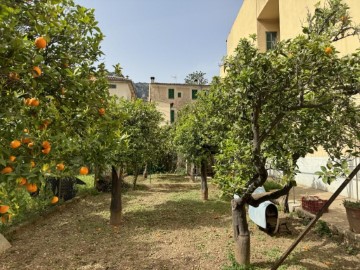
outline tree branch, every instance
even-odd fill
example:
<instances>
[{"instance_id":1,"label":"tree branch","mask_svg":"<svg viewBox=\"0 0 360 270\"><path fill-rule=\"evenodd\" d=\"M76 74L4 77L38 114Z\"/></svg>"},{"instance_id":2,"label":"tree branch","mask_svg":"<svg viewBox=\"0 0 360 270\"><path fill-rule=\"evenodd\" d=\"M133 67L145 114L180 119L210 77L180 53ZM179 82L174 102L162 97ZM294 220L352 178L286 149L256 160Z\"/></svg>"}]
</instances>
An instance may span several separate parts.
<instances>
[{"instance_id":1,"label":"tree branch","mask_svg":"<svg viewBox=\"0 0 360 270\"><path fill-rule=\"evenodd\" d=\"M288 193L293 186L296 186L296 182L295 181L291 181L285 185L281 190L279 190L272 192L268 192L257 194L252 194L247 201L248 204L254 207L258 207L261 203L269 200L273 200L285 195L288 194Z\"/></svg>"}]
</instances>

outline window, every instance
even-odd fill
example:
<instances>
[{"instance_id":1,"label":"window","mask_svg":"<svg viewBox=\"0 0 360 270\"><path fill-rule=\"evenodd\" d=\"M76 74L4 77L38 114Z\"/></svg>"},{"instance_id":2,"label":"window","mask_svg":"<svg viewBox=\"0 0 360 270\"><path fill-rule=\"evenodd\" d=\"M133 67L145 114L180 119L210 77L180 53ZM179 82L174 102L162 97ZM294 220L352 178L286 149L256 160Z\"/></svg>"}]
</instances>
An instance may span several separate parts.
<instances>
[{"instance_id":1,"label":"window","mask_svg":"<svg viewBox=\"0 0 360 270\"><path fill-rule=\"evenodd\" d=\"M197 99L197 94L198 90L194 89L192 91L192 99Z\"/></svg>"},{"instance_id":2,"label":"window","mask_svg":"<svg viewBox=\"0 0 360 270\"><path fill-rule=\"evenodd\" d=\"M110 89L114 89L117 88L116 84L110 84L108 85Z\"/></svg>"},{"instance_id":3,"label":"window","mask_svg":"<svg viewBox=\"0 0 360 270\"><path fill-rule=\"evenodd\" d=\"M174 110L170 110L170 122L173 123L174 123L175 119L175 111Z\"/></svg>"},{"instance_id":4,"label":"window","mask_svg":"<svg viewBox=\"0 0 360 270\"><path fill-rule=\"evenodd\" d=\"M181 98L182 93L180 92L178 92L177 95L178 98Z\"/></svg>"},{"instance_id":5,"label":"window","mask_svg":"<svg viewBox=\"0 0 360 270\"><path fill-rule=\"evenodd\" d=\"M274 48L276 43L277 36L277 32L266 32L266 49L269 50Z\"/></svg>"},{"instance_id":6,"label":"window","mask_svg":"<svg viewBox=\"0 0 360 270\"><path fill-rule=\"evenodd\" d=\"M174 89L168 89L168 98L170 99L174 99Z\"/></svg>"}]
</instances>

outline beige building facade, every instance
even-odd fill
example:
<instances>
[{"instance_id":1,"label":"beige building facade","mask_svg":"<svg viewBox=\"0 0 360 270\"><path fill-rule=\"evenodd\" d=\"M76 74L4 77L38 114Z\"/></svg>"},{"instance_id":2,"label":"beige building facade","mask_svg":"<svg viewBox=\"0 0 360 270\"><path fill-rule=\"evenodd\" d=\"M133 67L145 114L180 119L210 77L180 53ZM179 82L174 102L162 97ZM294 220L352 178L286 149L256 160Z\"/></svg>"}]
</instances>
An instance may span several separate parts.
<instances>
[{"instance_id":1,"label":"beige building facade","mask_svg":"<svg viewBox=\"0 0 360 270\"><path fill-rule=\"evenodd\" d=\"M178 113L185 105L197 100L197 94L201 91L209 90L210 86L208 85L189 84L169 83L161 83L155 82L155 78L151 76L151 82L149 85L149 101L155 103L158 111L162 113L165 121L161 124L169 124L173 123L176 119Z\"/></svg>"},{"instance_id":2,"label":"beige building facade","mask_svg":"<svg viewBox=\"0 0 360 270\"><path fill-rule=\"evenodd\" d=\"M110 95L115 95L121 98L123 98L127 100L132 100L136 98L135 87L132 81L132 80L129 79L116 76L108 76L108 83Z\"/></svg>"},{"instance_id":3,"label":"beige building facade","mask_svg":"<svg viewBox=\"0 0 360 270\"><path fill-rule=\"evenodd\" d=\"M293 38L302 33L302 26L306 25L307 12L314 13L316 3L324 4L325 0L243 0L243 3L229 33L226 43L227 51L227 56L232 56L241 38L246 38L255 33L257 37L256 44L261 52L263 52L272 47L276 41L289 39ZM326 164L328 158L325 152L321 150L300 160L298 164L300 172L297 176L297 182L303 185L310 186L329 191L334 192L344 179L338 180L329 185L323 183L314 172L319 171L321 166ZM333 44L342 56L353 52L360 47L360 40L358 36L348 37ZM341 194L345 196L359 199L360 195L360 175L358 175L347 187ZM356 24L360 24L360 0L343 0L350 8L349 12L352 19ZM349 161L350 169L360 162L360 158ZM226 75L223 67L219 71L222 78Z\"/></svg>"}]
</instances>

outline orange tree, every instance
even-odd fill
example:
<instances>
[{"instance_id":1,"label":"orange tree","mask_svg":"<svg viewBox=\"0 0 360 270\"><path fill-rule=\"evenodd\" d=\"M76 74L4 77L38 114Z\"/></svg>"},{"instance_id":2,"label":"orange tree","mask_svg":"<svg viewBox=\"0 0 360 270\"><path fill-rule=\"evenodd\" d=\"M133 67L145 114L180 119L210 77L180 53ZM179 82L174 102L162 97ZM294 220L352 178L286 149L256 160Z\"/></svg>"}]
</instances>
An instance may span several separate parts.
<instances>
[{"instance_id":1,"label":"orange tree","mask_svg":"<svg viewBox=\"0 0 360 270\"><path fill-rule=\"evenodd\" d=\"M7 212L1 215L16 213L19 208L24 206L27 191L33 191L44 188L43 182L46 174L61 175L71 175L78 174L80 169L83 174L88 173L88 167L94 159L94 155L87 154L92 147L89 137L94 135L89 130L92 126L106 120L104 113L108 104L106 73L103 65L94 66L102 53L99 45L103 37L94 17L94 11L74 4L73 0L49 0L45 1L5 0L0 3L0 104L0 205L10 206Z\"/></svg>"},{"instance_id":2,"label":"orange tree","mask_svg":"<svg viewBox=\"0 0 360 270\"><path fill-rule=\"evenodd\" d=\"M240 264L250 265L250 236L245 207L249 205L256 207L263 202L287 194L292 186L296 184L294 178L298 159L316 151L319 146L323 147L331 159L336 160L346 151L355 153L360 136L359 105L354 102L354 96L360 93L359 77L360 73L360 51L341 57L333 44L340 39L359 33L359 28L351 23L348 7L339 0L329 0L324 7L317 6L313 16L309 16L308 25L303 28L303 34L292 39L279 42L274 49L261 53L250 39L241 39L234 56L227 59L225 65L227 73L225 78L213 80L211 91L205 100L211 114L209 121L223 125L221 129L212 131L216 133L226 131L220 141L216 167L216 180L223 192L235 197L232 203L234 231L236 246L236 259ZM283 172L286 183L279 191L261 196L252 196L255 189L263 185L268 180L268 169L275 169ZM328 177L327 181L333 180Z\"/></svg>"}]
</instances>

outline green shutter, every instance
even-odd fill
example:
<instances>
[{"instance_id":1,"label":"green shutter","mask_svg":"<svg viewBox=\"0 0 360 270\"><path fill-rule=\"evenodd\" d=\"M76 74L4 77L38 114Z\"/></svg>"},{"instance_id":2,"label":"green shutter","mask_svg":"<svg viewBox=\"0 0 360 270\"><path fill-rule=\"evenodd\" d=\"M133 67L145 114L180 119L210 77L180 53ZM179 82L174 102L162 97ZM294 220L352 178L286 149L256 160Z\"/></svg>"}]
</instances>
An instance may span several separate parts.
<instances>
[{"instance_id":1,"label":"green shutter","mask_svg":"<svg viewBox=\"0 0 360 270\"><path fill-rule=\"evenodd\" d=\"M168 89L168 98L170 99L174 99L174 89Z\"/></svg>"},{"instance_id":2,"label":"green shutter","mask_svg":"<svg viewBox=\"0 0 360 270\"><path fill-rule=\"evenodd\" d=\"M174 123L175 119L175 111L174 110L170 110L170 122L173 123Z\"/></svg>"},{"instance_id":3,"label":"green shutter","mask_svg":"<svg viewBox=\"0 0 360 270\"><path fill-rule=\"evenodd\" d=\"M197 94L198 90L194 89L192 91L192 99L197 99Z\"/></svg>"}]
</instances>

